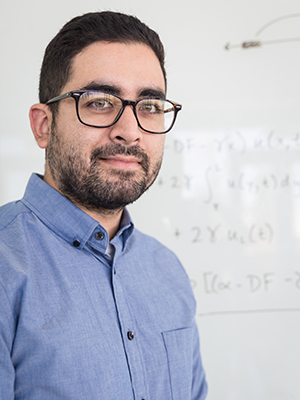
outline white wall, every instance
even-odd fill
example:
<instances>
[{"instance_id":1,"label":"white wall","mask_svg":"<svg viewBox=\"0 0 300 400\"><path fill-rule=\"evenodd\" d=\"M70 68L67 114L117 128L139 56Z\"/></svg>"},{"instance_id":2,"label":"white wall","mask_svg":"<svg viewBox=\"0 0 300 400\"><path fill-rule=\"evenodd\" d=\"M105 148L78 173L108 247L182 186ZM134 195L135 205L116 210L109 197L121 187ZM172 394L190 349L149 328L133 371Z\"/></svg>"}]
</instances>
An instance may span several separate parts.
<instances>
[{"instance_id":1,"label":"white wall","mask_svg":"<svg viewBox=\"0 0 300 400\"><path fill-rule=\"evenodd\" d=\"M45 46L63 24L75 15L90 11L109 9L133 13L159 32L166 47L169 89L168 97L184 104L176 128L168 136L163 167L156 184L130 209L138 227L161 240L177 253L190 275L198 303L198 321L201 337L202 352L209 385L209 400L287 400L300 398L299 372L300 294L299 239L300 235L300 94L300 40L267 45L268 41L300 38L300 8L296 0L277 1L265 0L156 1L149 2L112 0L108 1L78 0L26 1L1 0L0 9L1 72L0 135L0 204L21 197L31 171L43 173L44 155L33 140L27 116L29 108L37 99L38 75ZM249 49L235 48L225 51L226 42L237 44L249 40L262 40L263 46ZM282 16L290 16L269 26L257 37L256 32L267 23Z\"/></svg>"}]
</instances>

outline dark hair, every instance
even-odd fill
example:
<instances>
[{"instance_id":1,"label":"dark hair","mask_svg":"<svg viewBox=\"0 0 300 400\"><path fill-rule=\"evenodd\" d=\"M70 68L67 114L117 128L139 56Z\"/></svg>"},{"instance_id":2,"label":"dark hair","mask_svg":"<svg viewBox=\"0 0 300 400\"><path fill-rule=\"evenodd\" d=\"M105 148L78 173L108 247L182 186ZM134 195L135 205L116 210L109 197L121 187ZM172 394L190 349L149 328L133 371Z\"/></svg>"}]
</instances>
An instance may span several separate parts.
<instances>
[{"instance_id":1,"label":"dark hair","mask_svg":"<svg viewBox=\"0 0 300 400\"><path fill-rule=\"evenodd\" d=\"M73 60L75 56L81 52L84 48L93 43L99 41L127 43L134 42L145 44L153 50L159 60L166 82L166 74L164 66L164 47L157 33L151 29L137 18L133 16L111 11L88 13L74 18L64 25L63 27L47 46L42 64L40 76L39 93L40 102L45 103L50 99L58 95L69 79ZM52 109L54 113L57 103L54 103Z\"/></svg>"}]
</instances>

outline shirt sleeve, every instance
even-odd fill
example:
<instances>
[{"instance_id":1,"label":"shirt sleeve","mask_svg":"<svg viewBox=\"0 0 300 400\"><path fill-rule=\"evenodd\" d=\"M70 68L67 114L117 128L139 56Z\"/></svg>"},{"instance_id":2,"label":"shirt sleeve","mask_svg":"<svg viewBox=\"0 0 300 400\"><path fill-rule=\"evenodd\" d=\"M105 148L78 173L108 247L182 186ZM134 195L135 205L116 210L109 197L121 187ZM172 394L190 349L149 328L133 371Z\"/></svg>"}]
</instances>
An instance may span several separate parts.
<instances>
[{"instance_id":1,"label":"shirt sleeve","mask_svg":"<svg viewBox=\"0 0 300 400\"><path fill-rule=\"evenodd\" d=\"M198 330L197 325L195 320L193 323L193 368L192 387L192 391L191 400L202 400L206 399L208 390L207 385L205 374L201 358L200 351L200 346Z\"/></svg>"},{"instance_id":2,"label":"shirt sleeve","mask_svg":"<svg viewBox=\"0 0 300 400\"><path fill-rule=\"evenodd\" d=\"M11 359L11 355L13 339L14 333L13 335L14 328L13 330L14 323L10 304L5 291L0 281L0 400L14 400L14 392L15 372L13 364Z\"/></svg>"}]
</instances>

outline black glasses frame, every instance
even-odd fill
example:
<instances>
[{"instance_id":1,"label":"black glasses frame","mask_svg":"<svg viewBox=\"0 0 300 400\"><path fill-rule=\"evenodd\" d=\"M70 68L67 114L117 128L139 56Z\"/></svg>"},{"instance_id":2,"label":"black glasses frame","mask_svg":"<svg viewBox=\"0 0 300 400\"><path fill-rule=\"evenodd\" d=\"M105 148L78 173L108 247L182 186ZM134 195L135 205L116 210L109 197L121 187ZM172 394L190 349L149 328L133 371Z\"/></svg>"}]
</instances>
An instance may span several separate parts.
<instances>
[{"instance_id":1,"label":"black glasses frame","mask_svg":"<svg viewBox=\"0 0 300 400\"><path fill-rule=\"evenodd\" d=\"M148 98L142 98L136 101L126 100L123 99L119 96L114 94L108 93L105 94L108 94L116 97L122 101L122 107L117 115L115 119L111 124L103 126L92 125L86 123L81 120L79 112L79 99L84 93L93 92L106 93L105 92L94 90L79 90L77 91L71 91L53 98L47 101L45 105L48 105L61 100L72 97L75 101L76 105L76 111L78 119L82 124L90 127L99 128L106 128L111 126L115 124L119 120L123 113L126 106L131 106L139 128L146 132L154 134L164 134L170 131L173 127L177 117L178 112L182 109L182 105L166 99L161 100L167 101L173 105L174 111L174 115L173 120L170 127L166 131L160 132L154 132L143 128L140 123L137 115L136 108L139 102L146 100Z\"/></svg>"}]
</instances>

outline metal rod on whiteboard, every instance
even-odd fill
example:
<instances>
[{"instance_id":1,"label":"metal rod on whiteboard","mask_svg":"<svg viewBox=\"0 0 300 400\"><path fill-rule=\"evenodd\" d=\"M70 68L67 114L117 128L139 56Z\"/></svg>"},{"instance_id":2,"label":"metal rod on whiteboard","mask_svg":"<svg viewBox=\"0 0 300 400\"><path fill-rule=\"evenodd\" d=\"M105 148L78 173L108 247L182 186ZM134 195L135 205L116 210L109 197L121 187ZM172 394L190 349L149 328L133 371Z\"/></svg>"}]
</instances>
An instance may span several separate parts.
<instances>
[{"instance_id":1,"label":"metal rod on whiteboard","mask_svg":"<svg viewBox=\"0 0 300 400\"><path fill-rule=\"evenodd\" d=\"M280 21L291 18L300 17L300 13L296 13L287 15L277 18L276 18L270 21L264 25L256 32L255 36L257 36L259 35L270 26Z\"/></svg>"},{"instance_id":2,"label":"metal rod on whiteboard","mask_svg":"<svg viewBox=\"0 0 300 400\"><path fill-rule=\"evenodd\" d=\"M259 47L263 45L275 44L282 43L293 42L300 41L300 38L290 38L286 39L282 39L267 41L257 41L259 40L247 41L243 42L240 44L230 44L229 42L223 47L227 50L229 50L235 48L240 48L247 49L255 47Z\"/></svg>"}]
</instances>

